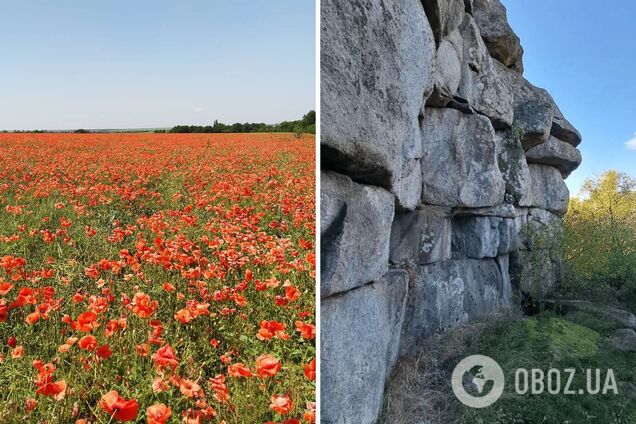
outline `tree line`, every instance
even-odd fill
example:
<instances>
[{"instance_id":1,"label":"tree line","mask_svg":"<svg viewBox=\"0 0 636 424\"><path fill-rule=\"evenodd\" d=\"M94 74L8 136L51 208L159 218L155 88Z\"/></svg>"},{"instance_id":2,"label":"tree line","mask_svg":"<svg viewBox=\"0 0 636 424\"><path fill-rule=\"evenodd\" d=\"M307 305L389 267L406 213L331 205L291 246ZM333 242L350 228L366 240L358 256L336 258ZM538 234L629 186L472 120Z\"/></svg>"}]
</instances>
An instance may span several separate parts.
<instances>
[{"instance_id":1,"label":"tree line","mask_svg":"<svg viewBox=\"0 0 636 424\"><path fill-rule=\"evenodd\" d=\"M311 110L301 118L303 119L292 121L284 121L276 124L254 123L243 123L225 124L215 120L213 125L204 126L192 125L178 125L168 130L158 130L154 132L181 133L242 133L265 132L291 132L299 134L306 133L315 134L315 111Z\"/></svg>"}]
</instances>

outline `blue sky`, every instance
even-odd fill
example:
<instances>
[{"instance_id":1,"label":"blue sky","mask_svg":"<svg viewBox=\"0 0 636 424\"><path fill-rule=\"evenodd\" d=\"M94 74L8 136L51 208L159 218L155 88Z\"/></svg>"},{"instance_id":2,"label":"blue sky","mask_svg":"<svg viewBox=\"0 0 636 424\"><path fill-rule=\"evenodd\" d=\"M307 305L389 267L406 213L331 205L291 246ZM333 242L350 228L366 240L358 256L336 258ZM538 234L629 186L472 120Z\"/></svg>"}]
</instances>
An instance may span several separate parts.
<instances>
[{"instance_id":1,"label":"blue sky","mask_svg":"<svg viewBox=\"0 0 636 424\"><path fill-rule=\"evenodd\" d=\"M604 3L593 0L502 0L508 10L509 22L520 38L525 51L524 55L525 77L534 84L549 89L565 116L582 132L583 142L579 147L582 153L583 163L566 181L572 194L578 193L584 179L602 174L604 170L613 169L625 172L636 178L636 141L632 142L630 150L625 143L636 138L636 2L629 0L616 0Z\"/></svg>"},{"instance_id":2,"label":"blue sky","mask_svg":"<svg viewBox=\"0 0 636 424\"><path fill-rule=\"evenodd\" d=\"M0 0L0 129L44 129L162 127L178 124L203 124L218 119L223 122L274 122L299 118L315 106L315 3L310 0L231 0L143 0L75 1Z\"/></svg>"}]
</instances>

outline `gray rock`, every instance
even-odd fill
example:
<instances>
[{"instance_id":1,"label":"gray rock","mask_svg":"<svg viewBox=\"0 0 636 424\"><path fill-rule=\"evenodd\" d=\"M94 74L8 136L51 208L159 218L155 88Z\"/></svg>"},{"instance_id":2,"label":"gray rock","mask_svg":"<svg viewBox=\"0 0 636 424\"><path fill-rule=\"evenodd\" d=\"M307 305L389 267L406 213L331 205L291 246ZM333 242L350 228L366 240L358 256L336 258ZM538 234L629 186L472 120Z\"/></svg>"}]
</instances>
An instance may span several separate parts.
<instances>
[{"instance_id":1,"label":"gray rock","mask_svg":"<svg viewBox=\"0 0 636 424\"><path fill-rule=\"evenodd\" d=\"M575 147L581 143L582 139L581 135L577 129L566 119L558 106L552 97L548 92L545 92L547 98L552 104L554 111L554 116L551 129L551 135Z\"/></svg>"},{"instance_id":2,"label":"gray rock","mask_svg":"<svg viewBox=\"0 0 636 424\"><path fill-rule=\"evenodd\" d=\"M387 271L389 254L389 245L391 226L394 214L394 196L381 188L357 184L347 177L331 172L321 172L321 232L322 236L321 255L321 296L325 297L360 286L378 279Z\"/></svg>"},{"instance_id":3,"label":"gray rock","mask_svg":"<svg viewBox=\"0 0 636 424\"><path fill-rule=\"evenodd\" d=\"M460 323L493 311L510 306L510 282L507 276L507 259L499 260L492 259L482 260L467 259L459 260L452 260L418 267L417 273L412 279L401 339L400 352L407 354L421 340L436 333L453 327Z\"/></svg>"},{"instance_id":4,"label":"gray rock","mask_svg":"<svg viewBox=\"0 0 636 424\"><path fill-rule=\"evenodd\" d=\"M439 46L443 38L450 34L453 30L457 28L462 21L465 10L464 0L420 0L423 6L437 43Z\"/></svg>"},{"instance_id":5,"label":"gray rock","mask_svg":"<svg viewBox=\"0 0 636 424\"><path fill-rule=\"evenodd\" d=\"M523 219L519 217L512 219L502 219L498 227L499 237L498 255L505 255L523 247L524 236L523 232L524 230Z\"/></svg>"},{"instance_id":6,"label":"gray rock","mask_svg":"<svg viewBox=\"0 0 636 424\"><path fill-rule=\"evenodd\" d=\"M575 147L579 145L582 140L581 134L579 132L563 115L558 107L554 102L555 114L551 129L551 135Z\"/></svg>"},{"instance_id":7,"label":"gray rock","mask_svg":"<svg viewBox=\"0 0 636 424\"><path fill-rule=\"evenodd\" d=\"M406 173L407 182L403 181L405 164L421 157L421 145L419 141L419 113L433 86L435 42L423 9L418 0L358 0L346 1L326 0L321 3L321 144L322 166L349 175L355 180L384 187L395 194L399 203L406 208L415 208L418 199L409 187L418 186L420 175L415 172Z\"/></svg>"},{"instance_id":8,"label":"gray rock","mask_svg":"<svg viewBox=\"0 0 636 424\"><path fill-rule=\"evenodd\" d=\"M542 231L546 231L550 233L555 233L562 223L562 219L557 215L546 210L535 208L529 208L527 211L527 224L530 230L535 232Z\"/></svg>"},{"instance_id":9,"label":"gray rock","mask_svg":"<svg viewBox=\"0 0 636 424\"><path fill-rule=\"evenodd\" d=\"M500 236L499 227L503 218L493 217L455 217L453 221L453 226L452 249L454 258L472 258L476 259L487 258L493 258L497 256L500 242Z\"/></svg>"},{"instance_id":10,"label":"gray rock","mask_svg":"<svg viewBox=\"0 0 636 424\"><path fill-rule=\"evenodd\" d=\"M507 67L512 68L521 74L523 71L523 65L522 61L523 51L518 36L514 33L507 20L507 16L506 9L499 0L474 0L473 7L473 13L483 39L491 55Z\"/></svg>"},{"instance_id":11,"label":"gray rock","mask_svg":"<svg viewBox=\"0 0 636 424\"><path fill-rule=\"evenodd\" d=\"M610 341L613 347L618 350L625 351L636 352L636 332L632 329L618 329L612 337Z\"/></svg>"},{"instance_id":12,"label":"gray rock","mask_svg":"<svg viewBox=\"0 0 636 424\"><path fill-rule=\"evenodd\" d=\"M534 207L547 210L561 216L567 211L569 196L569 191L558 169L547 165L529 164L531 180L531 205Z\"/></svg>"},{"instance_id":13,"label":"gray rock","mask_svg":"<svg viewBox=\"0 0 636 424\"><path fill-rule=\"evenodd\" d=\"M462 67L461 63L463 58L463 41L457 29L447 37L442 40L437 51L435 72L433 92L429 97L426 104L431 106L444 107L451 102L457 91L461 79Z\"/></svg>"},{"instance_id":14,"label":"gray rock","mask_svg":"<svg viewBox=\"0 0 636 424\"><path fill-rule=\"evenodd\" d=\"M506 131L497 131L496 136L498 164L506 185L506 191L514 205L523 206L530 206L530 185L531 183L529 170L525 154L521 142L521 137L515 137L513 131L508 130Z\"/></svg>"},{"instance_id":15,"label":"gray rock","mask_svg":"<svg viewBox=\"0 0 636 424\"><path fill-rule=\"evenodd\" d=\"M447 205L458 207L480 207L491 206L502 203L505 192L505 185L496 161L495 133L488 119L479 115L467 115L453 109L425 108L422 126L423 155L422 162L422 203L428 204Z\"/></svg>"},{"instance_id":16,"label":"gray rock","mask_svg":"<svg viewBox=\"0 0 636 424\"><path fill-rule=\"evenodd\" d=\"M449 216L450 208L435 206L422 205L416 211L397 214L392 226L390 248L390 261L395 264L406 263L424 264L451 259L451 220Z\"/></svg>"},{"instance_id":17,"label":"gray rock","mask_svg":"<svg viewBox=\"0 0 636 424\"><path fill-rule=\"evenodd\" d=\"M494 61L490 56L479 33L477 26L471 15L465 14L459 31L463 39L463 51L462 74L456 97L466 103L477 112L488 117L496 129L509 129L513 122L513 95L508 86L501 78Z\"/></svg>"},{"instance_id":18,"label":"gray rock","mask_svg":"<svg viewBox=\"0 0 636 424\"><path fill-rule=\"evenodd\" d=\"M526 158L529 163L535 163L549 165L556 167L562 174L564 179L581 164L581 155L578 149L567 143L559 140L555 137L551 136L546 143L536 146L526 152Z\"/></svg>"},{"instance_id":19,"label":"gray rock","mask_svg":"<svg viewBox=\"0 0 636 424\"><path fill-rule=\"evenodd\" d=\"M391 270L380 281L334 296L321 300L321 381L322 423L375 423L381 408L385 381L388 377L397 358L401 330L408 289L408 277L405 271Z\"/></svg>"},{"instance_id":20,"label":"gray rock","mask_svg":"<svg viewBox=\"0 0 636 424\"><path fill-rule=\"evenodd\" d=\"M527 150L548 140L549 134L576 147L581 141L581 135L564 116L552 97L547 91L533 85L517 72L507 68L497 61L493 61L498 73L508 88L514 95L514 115L513 128L517 128L523 135L522 145Z\"/></svg>"},{"instance_id":21,"label":"gray rock","mask_svg":"<svg viewBox=\"0 0 636 424\"><path fill-rule=\"evenodd\" d=\"M509 88L513 94L514 98L514 106L513 137L521 139L521 143L524 149L527 150L548 140L550 133L555 112L554 103L552 99L546 91L533 85L529 82L519 73L507 68L499 62L495 61L495 65L499 74L504 82Z\"/></svg>"}]
</instances>

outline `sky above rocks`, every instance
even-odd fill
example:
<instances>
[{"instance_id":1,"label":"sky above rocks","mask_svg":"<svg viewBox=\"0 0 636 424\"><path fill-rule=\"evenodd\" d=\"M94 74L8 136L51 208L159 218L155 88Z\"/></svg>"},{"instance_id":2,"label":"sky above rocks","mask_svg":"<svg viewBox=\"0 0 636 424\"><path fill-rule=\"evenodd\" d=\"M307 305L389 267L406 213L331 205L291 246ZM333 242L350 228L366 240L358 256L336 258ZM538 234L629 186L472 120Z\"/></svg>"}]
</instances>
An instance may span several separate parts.
<instances>
[{"instance_id":1,"label":"sky above rocks","mask_svg":"<svg viewBox=\"0 0 636 424\"><path fill-rule=\"evenodd\" d=\"M165 127L177 124L211 124L216 118L222 122L274 122L297 119L315 106L315 6L313 1L279 0L273 2L238 0L191 0L186 2L167 0L146 1L114 0L103 2L64 0L52 2L32 0L0 1L0 55L2 62L0 73L0 129L53 129Z\"/></svg>"},{"instance_id":2,"label":"sky above rocks","mask_svg":"<svg viewBox=\"0 0 636 424\"><path fill-rule=\"evenodd\" d=\"M579 146L583 159L582 165L566 180L572 194L578 193L585 179L599 175L609 169L626 172L636 179L636 79L634 69L636 58L636 2L628 0L618 0L604 3L592 0L502 0L508 11L509 22L520 38L525 51L524 56L525 77L535 85L546 88L553 96L563 113L582 134L584 142Z\"/></svg>"}]
</instances>

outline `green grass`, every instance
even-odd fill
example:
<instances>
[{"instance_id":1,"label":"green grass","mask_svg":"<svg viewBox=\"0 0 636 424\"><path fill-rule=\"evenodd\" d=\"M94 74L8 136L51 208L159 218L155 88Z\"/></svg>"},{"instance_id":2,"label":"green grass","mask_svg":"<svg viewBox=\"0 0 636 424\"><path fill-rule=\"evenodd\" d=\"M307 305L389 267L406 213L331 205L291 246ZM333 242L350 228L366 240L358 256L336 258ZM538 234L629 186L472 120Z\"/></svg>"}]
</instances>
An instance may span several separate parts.
<instances>
[{"instance_id":1,"label":"green grass","mask_svg":"<svg viewBox=\"0 0 636 424\"><path fill-rule=\"evenodd\" d=\"M498 321L496 326L475 336L466 348L466 355L479 353L492 357L502 366L506 379L506 388L501 399L490 407L479 410L468 408L456 402L456 422L470 424L519 423L633 423L636 410L635 390L636 376L636 354L614 350L608 342L614 329L603 320L586 313L578 313L562 317L543 312L540 316L509 321ZM601 369L601 386L604 381L607 368L612 368L618 384L618 395L563 394L553 395L548 393L519 395L514 390L514 371L522 367L527 369L538 368L546 372L551 368L559 369L574 368L576 372L571 387L577 390L586 386L585 369ZM561 379L567 375L562 372ZM564 384L562 380L561 385L563 391Z\"/></svg>"}]
</instances>

